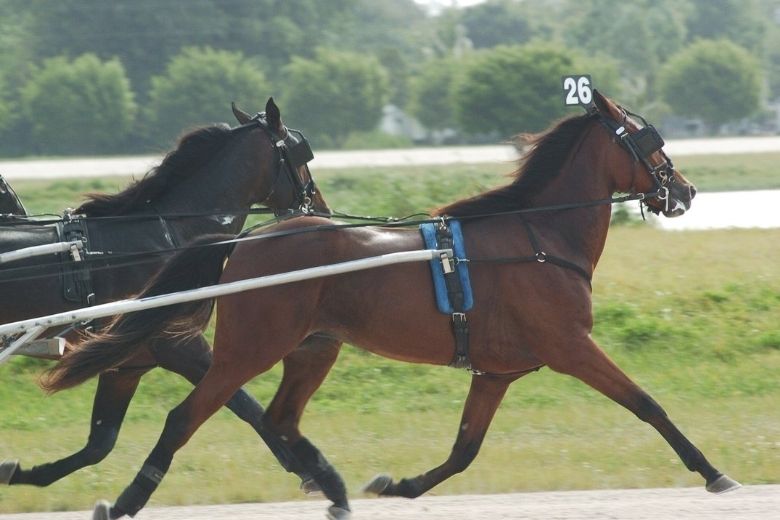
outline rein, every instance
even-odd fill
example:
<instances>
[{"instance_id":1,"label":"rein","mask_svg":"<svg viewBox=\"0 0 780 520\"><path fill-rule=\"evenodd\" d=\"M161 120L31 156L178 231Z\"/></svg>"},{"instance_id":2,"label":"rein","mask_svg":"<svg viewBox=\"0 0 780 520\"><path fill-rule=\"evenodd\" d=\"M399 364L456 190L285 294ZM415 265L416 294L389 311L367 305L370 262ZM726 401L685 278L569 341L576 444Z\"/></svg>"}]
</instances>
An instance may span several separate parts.
<instances>
[{"instance_id":1,"label":"rein","mask_svg":"<svg viewBox=\"0 0 780 520\"><path fill-rule=\"evenodd\" d=\"M329 218L334 215L314 211L290 210L289 211L242 231L236 238L195 246L183 246L144 252L116 254L109 252L97 252L80 260L81 265L91 265L90 270L97 271L157 262L161 256L197 248L239 243L244 241L269 239L306 233L373 226L380 224L389 228L415 226L425 223L435 223L454 218L445 216L420 219L417 214L402 218L392 217L356 216L337 212L333 214L343 218L364 220L368 222L324 224L257 235L247 236L253 231L298 216L313 216ZM509 215L518 215L552 211L561 211L634 201L640 201L657 196L659 192L649 192L576 203L570 203L459 217L458 220L468 220ZM476 263L518 263L535 261L541 263L549 263L573 270L590 282L591 275L575 264L545 253L533 242L535 255L525 257L507 257L492 259L474 259L469 261ZM22 277L15 280L29 280L51 276L51 274L26 275L22 273L40 270L43 265L11 268L0 270L3 275L20 273ZM109 259L113 260L112 265L102 266L96 264L105 262ZM148 215L143 218L158 219L158 215ZM56 264L58 276L60 264ZM271 209L263 213L271 213ZM65 264L73 262L66 260Z\"/></svg>"}]
</instances>

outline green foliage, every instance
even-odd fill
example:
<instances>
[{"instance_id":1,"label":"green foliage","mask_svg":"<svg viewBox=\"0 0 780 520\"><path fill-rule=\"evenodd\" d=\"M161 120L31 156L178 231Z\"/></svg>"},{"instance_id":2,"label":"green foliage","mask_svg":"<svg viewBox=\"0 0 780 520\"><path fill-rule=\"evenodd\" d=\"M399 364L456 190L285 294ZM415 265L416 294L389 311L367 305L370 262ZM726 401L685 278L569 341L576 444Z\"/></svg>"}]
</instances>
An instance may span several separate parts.
<instances>
[{"instance_id":1,"label":"green foliage","mask_svg":"<svg viewBox=\"0 0 780 520\"><path fill-rule=\"evenodd\" d=\"M610 0L593 0L589 2L571 1L568 6L574 14L570 27L564 36L569 48L586 50L591 55L609 56L620 64L623 79L628 86L627 90L633 99L623 101L641 105L654 98L653 92L655 72L668 56L677 52L683 47L685 39L685 19L686 5L678 0L641 0L630 2L614 2Z\"/></svg>"},{"instance_id":2,"label":"green foliage","mask_svg":"<svg viewBox=\"0 0 780 520\"><path fill-rule=\"evenodd\" d=\"M707 95L692 94L690 98L713 105L721 118L704 118L711 125L756 115L768 127L773 123L754 98L754 84L768 85L768 101L780 97L780 26L770 22L776 15L775 0L640 0L618 3L611 0L558 0L554 2L491 0L466 8L444 8L434 17L413 0L190 0L149 0L108 2L101 0L0 0L0 154L84 153L83 148L52 150L33 127L38 123L27 115L20 90L47 59L94 55L104 62L116 60L123 65L143 115L116 146L94 146L97 151L137 152L152 147L157 150L191 124L225 119L226 106L235 96L185 80L180 99L201 99L206 92L222 98L207 101L220 109L171 120L154 118L160 86L152 84L152 78L167 78L166 67L192 46L245 56L241 67L263 72L275 91L266 90L267 81L241 101L252 108L270 94L281 98L293 89L303 108L295 116L298 127L316 119L315 145L340 146L349 134L374 131L378 112L366 103L366 96L374 96L373 105L388 101L411 110L432 129L461 127L460 140L479 142L501 138L522 129L539 129L561 114L559 74L590 73L599 89L654 120L684 112L670 108L660 90L661 69L667 58L704 39L724 39L748 49L760 67L743 75L742 55L731 65L750 101L722 110L723 98L713 104ZM380 64L384 74L378 85L352 84L316 64L334 51L351 65L355 57ZM523 66L528 72L498 69L486 77L467 66L473 56L487 69L485 54L516 45L557 50L523 60L509 59L498 65ZM680 81L706 86L696 70L687 70ZM294 75L282 78L280 72L287 65ZM472 76L461 83L463 69L470 69ZM519 118L529 116L533 125L518 124ZM547 85L532 79L548 74ZM173 105L175 94L168 93L167 105ZM178 114L196 109L178 106ZM353 99L330 106L336 98ZM171 127L158 133L158 123ZM339 129L333 120L325 120L336 113ZM215 79L203 71L211 86ZM307 84L291 83L299 77ZM735 57L729 52L724 64ZM225 72L220 64L215 75Z\"/></svg>"},{"instance_id":3,"label":"green foliage","mask_svg":"<svg viewBox=\"0 0 780 520\"><path fill-rule=\"evenodd\" d=\"M411 98L409 107L412 114L424 125L430 129L441 129L450 128L455 125L454 109L455 109L454 93L464 62L452 58L430 59L424 67L410 82Z\"/></svg>"},{"instance_id":4,"label":"green foliage","mask_svg":"<svg viewBox=\"0 0 780 520\"><path fill-rule=\"evenodd\" d=\"M524 44L531 40L533 33L532 25L524 3L508 0L494 0L477 5L472 8L464 10L460 18L460 23L465 28L467 36L476 48L491 48L499 45Z\"/></svg>"},{"instance_id":5,"label":"green foliage","mask_svg":"<svg viewBox=\"0 0 780 520\"><path fill-rule=\"evenodd\" d=\"M755 113L759 107L762 87L759 63L746 50L727 40L700 40L671 58L661 71L660 90L664 100L681 116L698 117L707 123L713 125L722 124Z\"/></svg>"},{"instance_id":6,"label":"green foliage","mask_svg":"<svg viewBox=\"0 0 780 520\"><path fill-rule=\"evenodd\" d=\"M458 82L454 95L456 118L459 128L467 134L497 132L500 138L506 138L521 130L535 132L548 127L551 121L564 115L567 111L562 102L561 76L581 72L586 62L576 55L561 47L539 44L531 44L523 46L502 46L478 53L465 64L462 81Z\"/></svg>"},{"instance_id":7,"label":"green foliage","mask_svg":"<svg viewBox=\"0 0 780 520\"><path fill-rule=\"evenodd\" d=\"M755 53L763 50L763 39L767 30L767 19L759 12L757 0L690 0L692 6L687 22L689 40L694 41L701 39L710 40L727 39Z\"/></svg>"},{"instance_id":8,"label":"green foliage","mask_svg":"<svg viewBox=\"0 0 780 520\"><path fill-rule=\"evenodd\" d=\"M121 63L114 59L103 62L92 54L85 54L71 61L61 57L45 61L42 67L34 73L22 89L21 96L24 113L31 125L31 133L38 150L48 154L75 153L106 153L115 151L132 129L136 111L134 96Z\"/></svg>"},{"instance_id":9,"label":"green foliage","mask_svg":"<svg viewBox=\"0 0 780 520\"><path fill-rule=\"evenodd\" d=\"M209 48L190 48L185 49L168 64L165 74L152 78L152 87L146 116L149 124L149 131L157 142L170 142L186 128L232 119L229 109L230 100L247 107L263 107L271 89L263 73L239 52L220 51Z\"/></svg>"},{"instance_id":10,"label":"green foliage","mask_svg":"<svg viewBox=\"0 0 780 520\"><path fill-rule=\"evenodd\" d=\"M7 90L3 76L0 73L0 135L2 135L3 130L9 126L10 121L11 113L6 94Z\"/></svg>"},{"instance_id":11,"label":"green foliage","mask_svg":"<svg viewBox=\"0 0 780 520\"><path fill-rule=\"evenodd\" d=\"M351 131L369 131L375 128L381 118L382 108L389 90L387 74L376 58L359 54L319 48L314 59L295 58L284 70L285 88L281 98L285 108L286 121L293 125L306 126L307 132L315 146L320 148L342 144Z\"/></svg>"}]
</instances>

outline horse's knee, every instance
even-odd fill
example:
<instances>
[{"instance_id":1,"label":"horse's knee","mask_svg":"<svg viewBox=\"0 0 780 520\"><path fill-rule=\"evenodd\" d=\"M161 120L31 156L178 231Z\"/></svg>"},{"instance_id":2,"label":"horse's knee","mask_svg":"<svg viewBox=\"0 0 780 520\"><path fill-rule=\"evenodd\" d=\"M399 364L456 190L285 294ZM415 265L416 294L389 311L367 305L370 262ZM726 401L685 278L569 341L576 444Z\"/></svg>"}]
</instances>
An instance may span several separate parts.
<instances>
[{"instance_id":1,"label":"horse's knee","mask_svg":"<svg viewBox=\"0 0 780 520\"><path fill-rule=\"evenodd\" d=\"M459 473L465 471L470 465L476 457L480 449L481 443L471 442L464 445L462 448L453 450L449 462L454 472Z\"/></svg>"},{"instance_id":2,"label":"horse's knee","mask_svg":"<svg viewBox=\"0 0 780 520\"><path fill-rule=\"evenodd\" d=\"M634 409L632 410L639 419L643 421L651 424L658 419L666 418L667 415L664 409L651 397L643 391L637 398Z\"/></svg>"},{"instance_id":3,"label":"horse's knee","mask_svg":"<svg viewBox=\"0 0 780 520\"><path fill-rule=\"evenodd\" d=\"M114 428L102 428L98 427L93 432L88 441L87 445L82 452L84 462L88 465L94 465L105 459L115 446L118 435L118 429Z\"/></svg>"}]
</instances>

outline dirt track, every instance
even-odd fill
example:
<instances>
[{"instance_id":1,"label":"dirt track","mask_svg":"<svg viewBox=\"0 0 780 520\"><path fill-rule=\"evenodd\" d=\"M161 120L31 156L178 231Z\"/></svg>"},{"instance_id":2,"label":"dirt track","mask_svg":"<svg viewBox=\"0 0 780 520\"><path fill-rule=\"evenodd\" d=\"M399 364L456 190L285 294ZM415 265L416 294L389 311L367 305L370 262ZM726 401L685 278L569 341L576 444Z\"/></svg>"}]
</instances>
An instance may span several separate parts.
<instances>
[{"instance_id":1,"label":"dirt track","mask_svg":"<svg viewBox=\"0 0 780 520\"><path fill-rule=\"evenodd\" d=\"M353 520L486 520L518 519L534 520L780 520L780 485L748 486L734 492L719 496L709 494L702 488L690 488L526 493L494 495L427 496L412 501L404 499L361 499L352 501ZM214 506L154 508L145 509L136 516L136 520L289 520L323 519L328 504L320 499L295 502ZM0 515L0 520L90 520L91 512L69 512L65 513L37 513L10 515Z\"/></svg>"}]
</instances>

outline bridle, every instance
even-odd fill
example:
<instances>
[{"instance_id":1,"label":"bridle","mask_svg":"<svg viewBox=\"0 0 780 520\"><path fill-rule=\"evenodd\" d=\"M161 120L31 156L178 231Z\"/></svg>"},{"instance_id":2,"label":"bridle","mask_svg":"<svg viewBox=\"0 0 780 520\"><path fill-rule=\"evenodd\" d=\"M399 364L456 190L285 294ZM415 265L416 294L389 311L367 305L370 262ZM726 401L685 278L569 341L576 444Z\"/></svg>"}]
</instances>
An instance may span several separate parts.
<instances>
[{"instance_id":1,"label":"bridle","mask_svg":"<svg viewBox=\"0 0 780 520\"><path fill-rule=\"evenodd\" d=\"M623 116L621 124L597 110L593 112L598 117L600 122L617 138L617 142L630 154L635 162L641 162L653 179L655 191L646 193L646 197L640 200L652 211L657 214L662 211L646 203L648 198L654 198L664 203L664 212L669 211L670 199L670 189L675 180L673 163L663 150L664 141L654 126L650 124L641 116L619 106ZM644 126L636 132L630 134L626 128L626 124L629 116L641 122ZM658 164L653 165L650 159L655 152L660 152L664 160Z\"/></svg>"},{"instance_id":2,"label":"bridle","mask_svg":"<svg viewBox=\"0 0 780 520\"><path fill-rule=\"evenodd\" d=\"M294 209L307 213L312 212L313 199L316 193L316 185L308 165L314 156L308 141L301 131L284 126L284 135L280 135L268 123L265 112L258 112L248 123L237 128L259 127L266 133L272 144L277 157L277 168L268 194L263 202L273 196L280 181L285 181L292 186L294 195ZM305 179L301 179L298 173L299 167L304 167L305 173ZM277 215L288 212L288 210L276 210Z\"/></svg>"}]
</instances>

